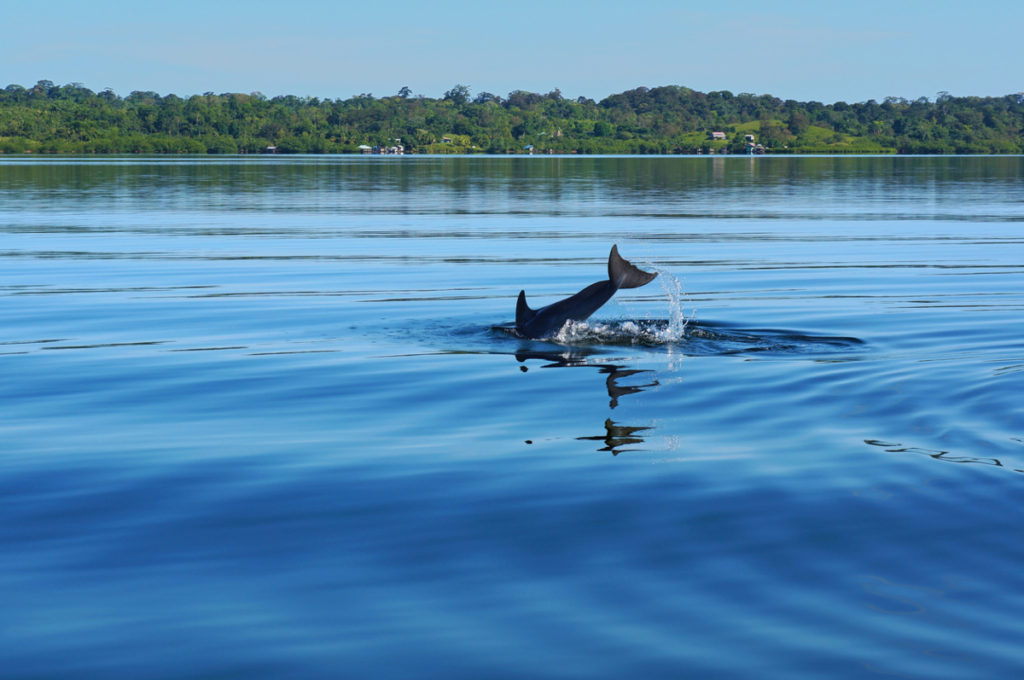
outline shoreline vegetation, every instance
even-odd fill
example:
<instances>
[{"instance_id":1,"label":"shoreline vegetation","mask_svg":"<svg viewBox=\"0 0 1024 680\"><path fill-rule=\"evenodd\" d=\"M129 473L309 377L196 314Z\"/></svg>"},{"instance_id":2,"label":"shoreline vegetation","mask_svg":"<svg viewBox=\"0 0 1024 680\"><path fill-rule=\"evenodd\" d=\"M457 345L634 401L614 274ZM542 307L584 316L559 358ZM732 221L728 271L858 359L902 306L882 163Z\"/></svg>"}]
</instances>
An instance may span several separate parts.
<instances>
[{"instance_id":1,"label":"shoreline vegetation","mask_svg":"<svg viewBox=\"0 0 1024 680\"><path fill-rule=\"evenodd\" d=\"M524 153L591 154L886 154L1024 154L1024 92L995 97L955 97L941 91L933 101L923 97L912 101L895 97L852 104L788 101L771 96L719 91L704 93L680 86L640 87L595 101L584 97L566 99L557 89L545 94L516 90L503 97L457 85L437 99L412 94L407 86L391 97L362 94L345 99L210 92L184 97L137 90L122 98L109 89L96 93L77 82L62 86L43 79L30 88L12 84L0 91L0 154L115 154L360 153L396 151L421 154Z\"/></svg>"}]
</instances>

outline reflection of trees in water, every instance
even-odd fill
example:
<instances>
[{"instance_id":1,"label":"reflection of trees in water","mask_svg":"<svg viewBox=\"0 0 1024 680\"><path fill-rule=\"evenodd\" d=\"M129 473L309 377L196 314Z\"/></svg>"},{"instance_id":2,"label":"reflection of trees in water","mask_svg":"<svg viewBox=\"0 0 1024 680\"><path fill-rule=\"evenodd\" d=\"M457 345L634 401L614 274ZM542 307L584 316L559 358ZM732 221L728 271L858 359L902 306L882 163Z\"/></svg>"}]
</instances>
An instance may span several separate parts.
<instances>
[{"instance_id":1,"label":"reflection of trees in water","mask_svg":"<svg viewBox=\"0 0 1024 680\"><path fill-rule=\"evenodd\" d=\"M561 351L534 351L522 349L515 353L517 361L523 363L530 359L537 359L549 362L540 368L586 367L595 368L607 376L605 383L609 399L609 408L614 409L618 406L620 397L638 393L658 385L658 381L654 379L647 383L638 385L622 384L618 381L641 374L654 372L648 369L628 369L623 366L609 363L596 364L589 362L588 358L595 353L591 350L577 349ZM635 451L640 449L625 449L621 447L643 443L644 439L636 434L652 428L645 426L634 426L619 424L607 417L604 424L606 432L602 435L576 437L580 440L602 441L606 444L598 451L610 451L614 456L625 450ZM524 365L519 368L525 372L529 369Z\"/></svg>"}]
</instances>

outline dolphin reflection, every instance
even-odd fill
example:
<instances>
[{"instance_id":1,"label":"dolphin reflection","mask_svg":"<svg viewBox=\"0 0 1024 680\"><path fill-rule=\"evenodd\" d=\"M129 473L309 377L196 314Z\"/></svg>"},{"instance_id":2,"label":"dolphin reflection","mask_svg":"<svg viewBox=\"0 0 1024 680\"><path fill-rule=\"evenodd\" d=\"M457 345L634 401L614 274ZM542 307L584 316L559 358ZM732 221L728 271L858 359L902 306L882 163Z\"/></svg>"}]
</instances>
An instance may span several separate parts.
<instances>
[{"instance_id":1,"label":"dolphin reflection","mask_svg":"<svg viewBox=\"0 0 1024 680\"><path fill-rule=\"evenodd\" d=\"M650 383L639 385L622 385L617 381L631 376L643 373L654 373L648 369L627 369L620 365L588 362L587 357L594 354L594 350L576 349L561 351L542 351L522 349L516 351L515 356L518 362L522 363L529 359L538 359L550 362L541 368L574 367L586 367L597 368L601 374L607 374L606 387L610 400L609 406L613 409L617 407L619 398L631 394L635 394L659 385L656 378ZM527 370L524 365L521 370Z\"/></svg>"},{"instance_id":2,"label":"dolphin reflection","mask_svg":"<svg viewBox=\"0 0 1024 680\"><path fill-rule=\"evenodd\" d=\"M560 351L532 350L523 348L515 352L516 360L522 364L528 360L535 359L548 362L540 368L592 367L606 375L605 385L610 400L609 407L614 410L618 405L621 397L642 392L647 389L658 386L659 383L655 377L645 384L622 384L618 381L641 374L654 372L648 369L628 369L621 365L606 363L592 363L588 359L596 351L584 348L567 349ZM614 456L625 450L639 450L621 448L629 445L642 444L645 440L636 433L651 429L650 427L621 425L606 417L605 424L606 434L599 436L589 436L577 437L578 440L602 441L606 445L598 451L610 451ZM524 364L521 368L525 373L528 369Z\"/></svg>"},{"instance_id":3,"label":"dolphin reflection","mask_svg":"<svg viewBox=\"0 0 1024 680\"><path fill-rule=\"evenodd\" d=\"M644 438L635 435L640 431L653 429L645 426L630 426L620 425L609 419L605 420L606 433L604 435L577 437L578 440L602 441L607 445L598 451L609 451L615 456L624 451L632 451L638 449L623 449L624 446L644 443Z\"/></svg>"}]
</instances>

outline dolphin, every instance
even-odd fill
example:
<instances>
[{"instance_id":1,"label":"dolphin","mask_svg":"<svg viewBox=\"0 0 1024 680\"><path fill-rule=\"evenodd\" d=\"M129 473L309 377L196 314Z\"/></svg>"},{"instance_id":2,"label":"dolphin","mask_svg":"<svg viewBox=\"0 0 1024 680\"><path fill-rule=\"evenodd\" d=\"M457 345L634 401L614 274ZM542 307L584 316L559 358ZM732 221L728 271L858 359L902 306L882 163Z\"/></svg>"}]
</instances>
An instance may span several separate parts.
<instances>
[{"instance_id":1,"label":"dolphin","mask_svg":"<svg viewBox=\"0 0 1024 680\"><path fill-rule=\"evenodd\" d=\"M542 308L533 311L526 302L525 290L519 293L516 310L516 333L523 338L547 338L558 332L567 321L582 321L586 319L609 300L619 288L634 288L644 286L655 278L657 273L642 271L620 256L616 245L612 245L608 262L608 279L591 284L579 292L567 298Z\"/></svg>"}]
</instances>

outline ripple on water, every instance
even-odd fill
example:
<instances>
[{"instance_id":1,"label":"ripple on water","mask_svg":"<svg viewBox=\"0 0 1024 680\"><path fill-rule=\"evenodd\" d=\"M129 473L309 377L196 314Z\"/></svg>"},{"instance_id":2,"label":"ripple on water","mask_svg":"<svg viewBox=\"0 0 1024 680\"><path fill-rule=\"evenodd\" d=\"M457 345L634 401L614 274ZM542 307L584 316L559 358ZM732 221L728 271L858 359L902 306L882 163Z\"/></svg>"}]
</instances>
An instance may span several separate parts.
<instances>
[{"instance_id":1,"label":"ripple on water","mask_svg":"<svg viewBox=\"0 0 1024 680\"><path fill-rule=\"evenodd\" d=\"M0 582L6 677L448 677L828 677L1005 678L1019 676L1024 613L1022 463L1020 201L1024 163L1020 158L616 158L410 159L42 160L0 161L0 364ZM504 320L522 286L555 299L591 281L613 242L626 243L638 267L659 271L658 283L620 294L594 317L544 341L518 338Z\"/></svg>"}]
</instances>

